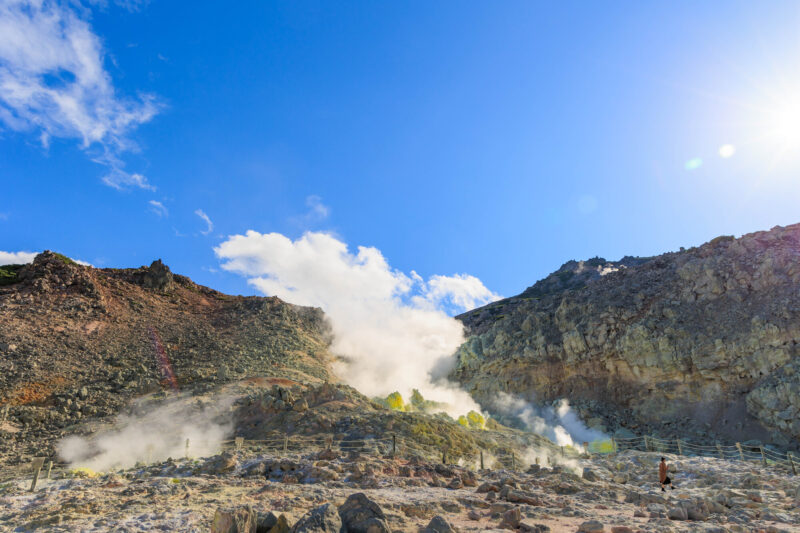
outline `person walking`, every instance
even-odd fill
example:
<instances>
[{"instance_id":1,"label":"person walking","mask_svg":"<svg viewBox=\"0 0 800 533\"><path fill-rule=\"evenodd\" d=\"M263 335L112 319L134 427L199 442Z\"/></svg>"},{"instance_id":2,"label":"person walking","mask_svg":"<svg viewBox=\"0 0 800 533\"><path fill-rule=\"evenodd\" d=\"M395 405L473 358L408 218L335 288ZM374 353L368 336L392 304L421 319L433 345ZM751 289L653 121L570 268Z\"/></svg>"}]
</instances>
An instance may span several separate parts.
<instances>
[{"instance_id":1,"label":"person walking","mask_svg":"<svg viewBox=\"0 0 800 533\"><path fill-rule=\"evenodd\" d=\"M669 485L672 491L674 490L674 486L669 476L667 475L668 471L668 466L663 456L659 465L659 479L661 486L661 490L665 493L665 486Z\"/></svg>"}]
</instances>

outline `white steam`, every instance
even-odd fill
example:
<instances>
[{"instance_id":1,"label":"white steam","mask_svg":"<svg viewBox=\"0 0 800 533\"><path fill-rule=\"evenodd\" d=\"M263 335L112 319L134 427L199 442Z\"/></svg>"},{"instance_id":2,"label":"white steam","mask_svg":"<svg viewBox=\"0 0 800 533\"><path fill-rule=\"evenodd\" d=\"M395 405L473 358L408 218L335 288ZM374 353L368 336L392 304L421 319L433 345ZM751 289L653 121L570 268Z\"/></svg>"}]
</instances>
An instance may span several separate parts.
<instances>
[{"instance_id":1,"label":"white steam","mask_svg":"<svg viewBox=\"0 0 800 533\"><path fill-rule=\"evenodd\" d=\"M70 463L71 467L85 467L97 471L130 468L138 463L162 461L168 458L182 458L186 453L186 440L189 439L189 457L211 456L219 452L223 441L232 431L230 408L233 402L232 398L226 398L211 405L202 407L187 401L171 400L154 408L145 408L143 404L134 404L132 409L144 412L126 415L119 415L112 429L97 434L89 438L70 436L63 439L58 446L59 457Z\"/></svg>"},{"instance_id":2,"label":"white steam","mask_svg":"<svg viewBox=\"0 0 800 533\"><path fill-rule=\"evenodd\" d=\"M515 417L522 422L526 429L546 437L560 446L572 446L582 451L582 443L608 439L607 435L600 431L587 427L570 407L568 400L564 399L559 400L554 406L537 406L522 399L505 393L501 392L492 400L490 408L493 412L508 416Z\"/></svg>"},{"instance_id":3,"label":"white steam","mask_svg":"<svg viewBox=\"0 0 800 533\"><path fill-rule=\"evenodd\" d=\"M247 276L250 284L266 295L275 295L291 303L321 307L330 319L334 334L333 351L349 361L337 373L348 383L369 396L384 396L394 391L406 395L415 387L428 399L448 404L450 415L459 415L478 407L469 395L441 377L454 362L454 353L464 339L463 325L444 312L443 308L465 310L499 299L475 277L464 275L434 276L427 282L414 272L409 275L391 268L379 250L373 247L358 247L357 252L351 253L345 243L326 233L309 232L294 241L278 233L263 234L249 230L245 235L233 235L214 250L223 261L223 268Z\"/></svg>"}]
</instances>

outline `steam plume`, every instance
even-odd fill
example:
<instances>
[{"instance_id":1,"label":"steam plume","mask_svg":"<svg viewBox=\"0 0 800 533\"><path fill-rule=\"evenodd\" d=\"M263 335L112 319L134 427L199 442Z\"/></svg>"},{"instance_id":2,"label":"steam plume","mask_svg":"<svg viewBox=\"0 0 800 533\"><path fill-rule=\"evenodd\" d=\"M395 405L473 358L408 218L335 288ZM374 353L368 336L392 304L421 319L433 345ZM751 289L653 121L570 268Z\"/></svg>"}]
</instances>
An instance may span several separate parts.
<instances>
[{"instance_id":1,"label":"steam plume","mask_svg":"<svg viewBox=\"0 0 800 533\"><path fill-rule=\"evenodd\" d=\"M132 407L133 413L119 416L112 429L97 434L90 438L75 436L66 437L58 444L58 455L74 467L85 467L97 471L133 467L136 463L150 461L162 461L170 457L175 458L183 457L186 452L186 438L190 441L189 454L193 457L215 455L221 448L221 443L231 431L230 416L221 416L228 413L232 404L232 398L223 399L210 406L202 407L189 403L189 397L182 399L173 399L155 408L148 407L142 402L134 403Z\"/></svg>"},{"instance_id":2,"label":"steam plume","mask_svg":"<svg viewBox=\"0 0 800 533\"><path fill-rule=\"evenodd\" d=\"M250 284L266 295L275 295L291 303L321 307L330 318L335 338L332 350L348 360L337 374L367 395L384 396L394 391L407 394L415 387L428 399L448 404L450 415L459 415L478 407L469 395L441 377L452 367L454 353L464 339L462 325L442 310L473 308L499 298L472 275L434 276L427 282L413 271L408 275L391 268L379 250L372 247L359 247L355 253L350 252L345 243L326 233L310 232L294 241L278 233L262 234L250 230L244 235L232 236L215 248L216 255L224 260L223 268L246 276Z\"/></svg>"},{"instance_id":3,"label":"steam plume","mask_svg":"<svg viewBox=\"0 0 800 533\"><path fill-rule=\"evenodd\" d=\"M582 443L608 439L608 436L600 431L587 427L570 407L568 400L564 399L559 400L554 406L537 406L520 398L501 392L491 401L490 410L495 413L517 420L528 430L546 437L561 446L572 446L582 450Z\"/></svg>"}]
</instances>

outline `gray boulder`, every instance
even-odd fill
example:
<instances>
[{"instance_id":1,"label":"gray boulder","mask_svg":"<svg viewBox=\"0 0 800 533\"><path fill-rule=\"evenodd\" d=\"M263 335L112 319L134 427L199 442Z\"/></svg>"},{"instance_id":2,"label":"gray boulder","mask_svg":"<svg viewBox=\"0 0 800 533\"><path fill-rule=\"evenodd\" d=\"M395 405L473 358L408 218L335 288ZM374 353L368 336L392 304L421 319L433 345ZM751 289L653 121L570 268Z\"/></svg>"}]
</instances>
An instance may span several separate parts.
<instances>
[{"instance_id":1,"label":"gray boulder","mask_svg":"<svg viewBox=\"0 0 800 533\"><path fill-rule=\"evenodd\" d=\"M335 506L330 503L326 503L309 511L296 523L292 529L292 533L339 533L342 528L342 520Z\"/></svg>"},{"instance_id":2,"label":"gray boulder","mask_svg":"<svg viewBox=\"0 0 800 533\"><path fill-rule=\"evenodd\" d=\"M438 515L433 517L429 523L422 531L422 533L455 533L455 530L452 526L444 517Z\"/></svg>"},{"instance_id":3,"label":"gray boulder","mask_svg":"<svg viewBox=\"0 0 800 533\"><path fill-rule=\"evenodd\" d=\"M338 508L339 513L342 523L342 529L343 533L388 533L390 532L385 515L379 505L371 500L363 493L355 493L348 497L344 504Z\"/></svg>"},{"instance_id":4,"label":"gray boulder","mask_svg":"<svg viewBox=\"0 0 800 533\"><path fill-rule=\"evenodd\" d=\"M235 508L218 508L215 514L210 530L211 533L256 533L257 514L248 506Z\"/></svg>"}]
</instances>

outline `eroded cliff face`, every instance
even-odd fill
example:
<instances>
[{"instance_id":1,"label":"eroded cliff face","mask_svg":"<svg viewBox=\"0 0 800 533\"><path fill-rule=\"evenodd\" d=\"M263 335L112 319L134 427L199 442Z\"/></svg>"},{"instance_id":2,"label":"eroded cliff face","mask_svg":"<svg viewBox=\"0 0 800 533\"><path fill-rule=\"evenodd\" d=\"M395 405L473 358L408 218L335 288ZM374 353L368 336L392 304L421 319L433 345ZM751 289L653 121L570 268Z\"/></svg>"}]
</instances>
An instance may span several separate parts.
<instances>
[{"instance_id":1,"label":"eroded cliff face","mask_svg":"<svg viewBox=\"0 0 800 533\"><path fill-rule=\"evenodd\" d=\"M171 272L161 261L136 269L100 269L80 265L59 254L44 251L31 264L1 267L6 276L0 277L0 455L12 449L18 456L28 447L41 454L43 439L54 439L85 421L105 419L117 414L132 399L148 393L176 388L182 391L203 390L252 376L279 376L306 382L336 381L329 367L333 357L329 352L330 332L322 310L292 305L275 298L229 296L196 284L186 277Z\"/></svg>"},{"instance_id":2,"label":"eroded cliff face","mask_svg":"<svg viewBox=\"0 0 800 533\"><path fill-rule=\"evenodd\" d=\"M734 238L722 236L700 247L650 258L625 258L618 263L595 259L585 262L571 262L516 297L493 303L460 316L468 331L468 339L460 349L453 376L480 400L489 400L500 390L543 402L567 397L586 417L599 416L610 430L625 426L635 431L707 439L767 439L785 445L800 437L800 356L800 224Z\"/></svg>"}]
</instances>

